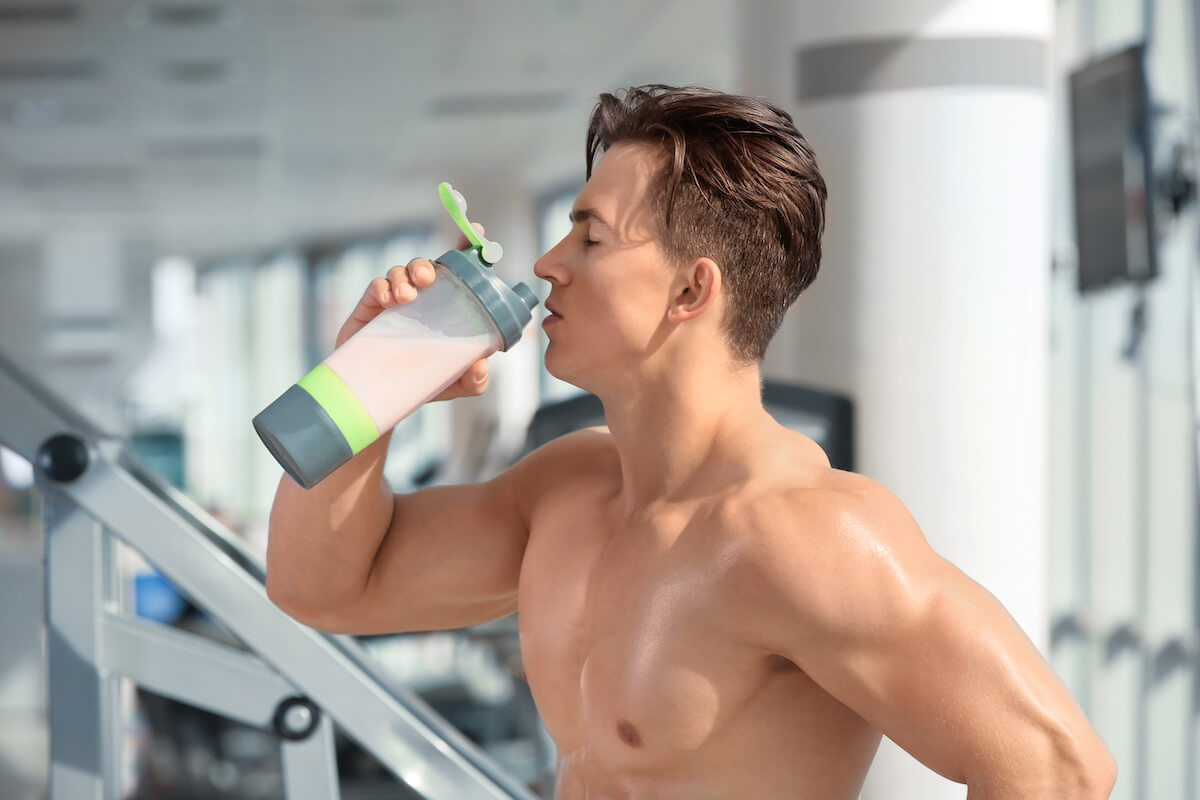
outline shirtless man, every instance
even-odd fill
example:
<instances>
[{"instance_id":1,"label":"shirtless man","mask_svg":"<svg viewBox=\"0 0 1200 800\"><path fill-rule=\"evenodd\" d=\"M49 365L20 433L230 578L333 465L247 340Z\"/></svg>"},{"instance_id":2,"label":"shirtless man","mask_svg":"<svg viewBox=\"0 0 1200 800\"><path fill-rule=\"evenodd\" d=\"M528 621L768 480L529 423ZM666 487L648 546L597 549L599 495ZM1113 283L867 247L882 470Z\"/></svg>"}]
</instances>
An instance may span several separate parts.
<instances>
[{"instance_id":1,"label":"shirtless man","mask_svg":"<svg viewBox=\"0 0 1200 800\"><path fill-rule=\"evenodd\" d=\"M555 796L560 800L856 799L883 732L940 775L967 785L970 800L1108 798L1116 764L1069 693L995 597L932 551L912 517L889 491L866 477L833 469L815 442L776 423L761 405L759 362L786 309L816 276L826 189L811 151L789 116L763 101L701 90L646 87L600 98L588 135L588 182L574 203L572 232L538 261L534 272L550 283L547 370L601 398L609 427L576 432L548 443L490 481L393 495L382 475L388 435L308 492L284 475L270 519L267 591L280 608L318 630L356 634L442 629L473 625L518 612L523 659L536 705L558 749ZM410 301L435 279L428 261L417 259L373 281L337 339L340 344L383 308ZM481 394L484 359L437 400Z\"/></svg>"}]
</instances>

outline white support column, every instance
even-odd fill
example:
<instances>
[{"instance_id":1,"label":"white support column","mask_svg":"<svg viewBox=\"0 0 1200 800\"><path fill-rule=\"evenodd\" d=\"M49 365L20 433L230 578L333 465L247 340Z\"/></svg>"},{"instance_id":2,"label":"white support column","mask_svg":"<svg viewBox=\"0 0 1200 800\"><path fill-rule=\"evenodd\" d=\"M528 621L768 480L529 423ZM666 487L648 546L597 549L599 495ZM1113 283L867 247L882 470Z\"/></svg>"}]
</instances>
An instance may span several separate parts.
<instances>
[{"instance_id":1,"label":"white support column","mask_svg":"<svg viewBox=\"0 0 1200 800\"><path fill-rule=\"evenodd\" d=\"M283 741L281 747L285 793L288 800L339 800L340 796L336 758L333 722L327 716L323 716L312 734L302 741Z\"/></svg>"},{"instance_id":2,"label":"white support column","mask_svg":"<svg viewBox=\"0 0 1200 800\"><path fill-rule=\"evenodd\" d=\"M50 753L49 795L52 800L117 800L120 794L122 720L119 709L119 680L102 667L102 614L115 603L117 587L112 539L105 534L102 526L70 503L49 497L46 503L46 567L48 702Z\"/></svg>"},{"instance_id":3,"label":"white support column","mask_svg":"<svg viewBox=\"0 0 1200 800\"><path fill-rule=\"evenodd\" d=\"M802 1L786 5L765 1L749 4L741 35L743 92L766 95L788 109L814 148L829 189L822 269L814 285L799 300L767 353L763 376L832 388L850 394L856 405L857 470L888 485L911 510L935 549L996 595L1045 654L1048 650L1048 461L1049 103L1052 4L1047 0L878 3ZM865 787L863 800L936 800L964 797L964 788L943 779L885 740Z\"/></svg>"}]
</instances>

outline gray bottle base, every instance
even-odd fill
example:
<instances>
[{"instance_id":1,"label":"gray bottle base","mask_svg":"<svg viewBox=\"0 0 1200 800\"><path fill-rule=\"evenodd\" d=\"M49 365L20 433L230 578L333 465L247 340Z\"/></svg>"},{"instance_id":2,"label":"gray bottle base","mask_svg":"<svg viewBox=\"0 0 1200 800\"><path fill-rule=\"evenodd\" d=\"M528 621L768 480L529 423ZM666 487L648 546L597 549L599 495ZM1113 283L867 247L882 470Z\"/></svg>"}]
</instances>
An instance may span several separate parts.
<instances>
[{"instance_id":1,"label":"gray bottle base","mask_svg":"<svg viewBox=\"0 0 1200 800\"><path fill-rule=\"evenodd\" d=\"M340 466L352 458L353 452L339 429L324 409L301 386L293 385L253 419L253 426L266 447L287 473L303 488L310 489Z\"/></svg>"}]
</instances>

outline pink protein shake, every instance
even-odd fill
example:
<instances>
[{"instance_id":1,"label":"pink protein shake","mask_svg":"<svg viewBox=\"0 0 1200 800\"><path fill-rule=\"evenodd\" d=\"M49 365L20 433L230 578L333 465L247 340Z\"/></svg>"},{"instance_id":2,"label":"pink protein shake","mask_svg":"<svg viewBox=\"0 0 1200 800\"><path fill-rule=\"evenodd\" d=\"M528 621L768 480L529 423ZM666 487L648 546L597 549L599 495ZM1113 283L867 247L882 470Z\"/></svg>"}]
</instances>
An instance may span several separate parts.
<instances>
[{"instance_id":1,"label":"pink protein shake","mask_svg":"<svg viewBox=\"0 0 1200 800\"><path fill-rule=\"evenodd\" d=\"M372 330L365 328L330 355L324 363L340 377L361 401L382 434L450 386L477 360L490 355L498 349L498 334L484 333L472 336L448 337L423 325L420 321L398 314L382 314L371 322Z\"/></svg>"}]
</instances>

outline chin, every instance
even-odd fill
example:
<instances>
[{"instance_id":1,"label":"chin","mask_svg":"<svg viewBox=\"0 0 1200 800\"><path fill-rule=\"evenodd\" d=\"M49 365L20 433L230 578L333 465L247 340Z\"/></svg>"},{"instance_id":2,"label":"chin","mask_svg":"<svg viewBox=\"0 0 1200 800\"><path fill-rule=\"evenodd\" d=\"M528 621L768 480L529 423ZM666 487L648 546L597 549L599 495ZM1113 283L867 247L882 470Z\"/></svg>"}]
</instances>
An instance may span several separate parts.
<instances>
[{"instance_id":1,"label":"chin","mask_svg":"<svg viewBox=\"0 0 1200 800\"><path fill-rule=\"evenodd\" d=\"M556 379L569 384L584 391L592 391L583 385L573 376L551 366L550 359L546 358L543 363L547 373Z\"/></svg>"}]
</instances>

